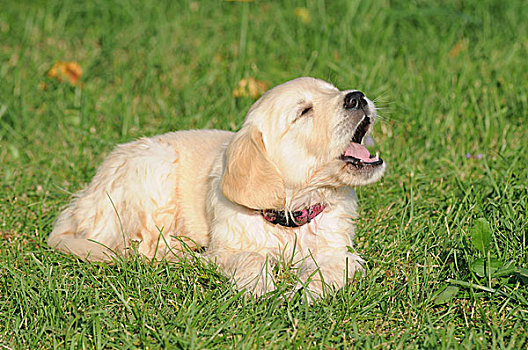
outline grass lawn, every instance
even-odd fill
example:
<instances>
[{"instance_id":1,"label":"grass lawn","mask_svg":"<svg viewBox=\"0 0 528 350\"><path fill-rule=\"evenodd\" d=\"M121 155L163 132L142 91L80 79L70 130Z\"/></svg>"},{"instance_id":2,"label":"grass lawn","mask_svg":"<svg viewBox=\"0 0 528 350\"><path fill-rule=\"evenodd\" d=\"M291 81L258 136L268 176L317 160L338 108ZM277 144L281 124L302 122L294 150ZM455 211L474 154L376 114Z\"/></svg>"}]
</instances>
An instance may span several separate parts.
<instances>
[{"instance_id":1,"label":"grass lawn","mask_svg":"<svg viewBox=\"0 0 528 350\"><path fill-rule=\"evenodd\" d=\"M522 1L291 0L239 2L221 1L49 1L2 1L0 7L0 349L69 348L352 348L520 348L528 346L528 6ZM111 266L95 263L84 263L50 249L45 243L56 217L69 198L92 178L98 165L117 143L180 129L211 128L237 130L255 97L231 95L242 79L251 77L272 86L305 74L328 80L340 88L358 88L376 101L383 119L375 126L376 147L388 165L388 173L379 183L358 189L360 212L356 241L358 251L368 263L367 275L335 294L311 306L280 298L288 284L284 277L278 292L262 300L244 299L217 270L192 263L152 264L137 258ZM78 62L83 76L74 85L47 75L57 61Z\"/></svg>"}]
</instances>

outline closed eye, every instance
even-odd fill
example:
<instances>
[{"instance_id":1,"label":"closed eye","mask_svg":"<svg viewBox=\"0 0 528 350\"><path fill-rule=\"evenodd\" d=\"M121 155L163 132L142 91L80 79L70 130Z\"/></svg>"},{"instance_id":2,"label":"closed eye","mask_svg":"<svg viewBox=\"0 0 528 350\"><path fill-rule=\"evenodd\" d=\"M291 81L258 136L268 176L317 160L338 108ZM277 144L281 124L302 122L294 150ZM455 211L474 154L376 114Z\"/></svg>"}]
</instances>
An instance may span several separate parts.
<instances>
[{"instance_id":1,"label":"closed eye","mask_svg":"<svg viewBox=\"0 0 528 350\"><path fill-rule=\"evenodd\" d=\"M314 107L310 106L302 110L301 115L302 116L303 116L310 112L313 108Z\"/></svg>"},{"instance_id":2,"label":"closed eye","mask_svg":"<svg viewBox=\"0 0 528 350\"><path fill-rule=\"evenodd\" d=\"M298 120L302 119L306 116L310 115L313 110L313 105L311 104L309 104L304 101L300 101L299 103L299 107L301 107L297 110L297 114L295 118L292 122L292 123L296 123Z\"/></svg>"}]
</instances>

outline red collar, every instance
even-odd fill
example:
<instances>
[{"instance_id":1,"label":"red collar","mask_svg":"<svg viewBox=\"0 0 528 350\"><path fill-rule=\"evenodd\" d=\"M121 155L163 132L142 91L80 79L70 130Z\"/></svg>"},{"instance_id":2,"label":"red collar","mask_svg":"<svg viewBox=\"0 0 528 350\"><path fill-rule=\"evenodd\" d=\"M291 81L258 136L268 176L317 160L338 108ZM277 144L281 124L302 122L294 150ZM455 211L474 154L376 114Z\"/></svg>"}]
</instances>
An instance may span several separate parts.
<instances>
[{"instance_id":1,"label":"red collar","mask_svg":"<svg viewBox=\"0 0 528 350\"><path fill-rule=\"evenodd\" d=\"M260 212L263 217L268 221L273 224L278 224L282 226L289 227L300 227L309 222L322 212L326 206L323 204L318 203L308 208L293 212L289 216L287 211L281 211L270 209L261 210Z\"/></svg>"}]
</instances>

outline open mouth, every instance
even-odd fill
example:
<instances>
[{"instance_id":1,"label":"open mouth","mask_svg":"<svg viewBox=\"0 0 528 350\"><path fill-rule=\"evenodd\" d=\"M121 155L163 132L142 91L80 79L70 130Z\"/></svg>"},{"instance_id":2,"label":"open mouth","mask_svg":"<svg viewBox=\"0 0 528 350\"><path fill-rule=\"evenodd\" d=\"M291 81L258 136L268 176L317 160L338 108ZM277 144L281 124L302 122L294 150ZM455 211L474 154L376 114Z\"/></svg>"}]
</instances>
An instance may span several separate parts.
<instances>
[{"instance_id":1,"label":"open mouth","mask_svg":"<svg viewBox=\"0 0 528 350\"><path fill-rule=\"evenodd\" d=\"M371 124L369 117L365 115L364 119L358 125L350 143L345 151L341 156L341 159L348 164L358 168L378 166L384 163L383 161L379 156L377 151L375 155L371 155L367 148L361 144Z\"/></svg>"}]
</instances>

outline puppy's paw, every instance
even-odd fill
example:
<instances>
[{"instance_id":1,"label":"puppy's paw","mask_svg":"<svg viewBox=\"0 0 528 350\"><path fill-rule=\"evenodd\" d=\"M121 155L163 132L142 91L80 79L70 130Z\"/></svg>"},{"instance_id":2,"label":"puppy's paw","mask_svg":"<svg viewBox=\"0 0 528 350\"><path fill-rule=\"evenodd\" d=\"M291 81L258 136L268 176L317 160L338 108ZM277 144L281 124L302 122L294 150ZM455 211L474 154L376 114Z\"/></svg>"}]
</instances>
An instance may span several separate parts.
<instances>
[{"instance_id":1,"label":"puppy's paw","mask_svg":"<svg viewBox=\"0 0 528 350\"><path fill-rule=\"evenodd\" d=\"M299 277L299 281L290 295L291 298L300 290L303 294L303 298L306 302L311 303L318 299L330 294L343 287L353 279L358 274L365 276L364 260L354 253L347 252L338 258L334 255L319 256L316 260L309 261L304 264Z\"/></svg>"},{"instance_id":2,"label":"puppy's paw","mask_svg":"<svg viewBox=\"0 0 528 350\"><path fill-rule=\"evenodd\" d=\"M361 257L356 254L349 252L348 251L345 255L345 259L346 275L348 280L349 280L353 279L356 274L359 273L363 278L365 275L365 267L364 269L365 262Z\"/></svg>"},{"instance_id":3,"label":"puppy's paw","mask_svg":"<svg viewBox=\"0 0 528 350\"><path fill-rule=\"evenodd\" d=\"M255 297L260 297L272 291L276 290L275 282L272 275L268 273L262 273L258 275L248 276L242 276L238 275L234 281L236 286L238 290L245 290L246 294Z\"/></svg>"},{"instance_id":4,"label":"puppy's paw","mask_svg":"<svg viewBox=\"0 0 528 350\"><path fill-rule=\"evenodd\" d=\"M215 259L216 262L230 275L231 279L237 290L244 290L249 295L257 297L261 296L276 289L275 282L272 274L273 262L265 256L254 252L243 252L232 252L228 255L221 255L222 259Z\"/></svg>"},{"instance_id":5,"label":"puppy's paw","mask_svg":"<svg viewBox=\"0 0 528 350\"><path fill-rule=\"evenodd\" d=\"M294 301L299 296L301 304L306 304L311 305L318 300L324 297L323 293L321 291L317 291L315 287L305 283L298 282L292 291L288 292L285 297L289 302Z\"/></svg>"}]
</instances>

